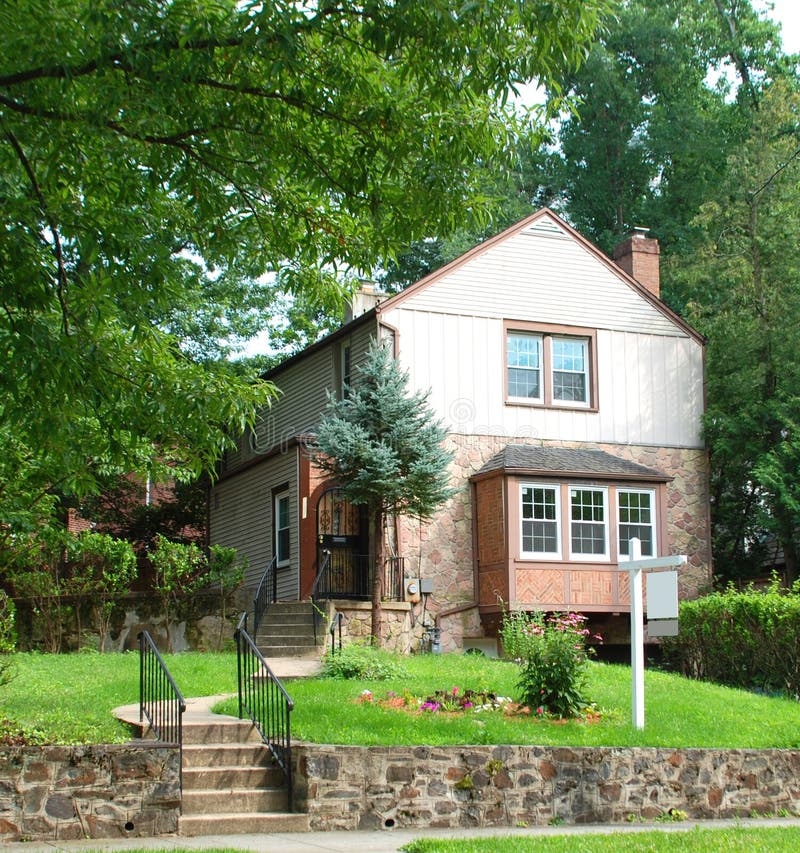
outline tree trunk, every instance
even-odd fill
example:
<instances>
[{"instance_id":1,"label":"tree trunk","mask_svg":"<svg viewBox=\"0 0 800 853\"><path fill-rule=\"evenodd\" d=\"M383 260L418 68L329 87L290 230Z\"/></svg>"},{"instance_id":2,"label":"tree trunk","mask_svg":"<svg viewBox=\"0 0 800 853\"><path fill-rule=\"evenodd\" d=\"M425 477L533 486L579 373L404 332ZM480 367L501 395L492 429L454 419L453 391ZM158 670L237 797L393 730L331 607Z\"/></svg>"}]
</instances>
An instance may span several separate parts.
<instances>
[{"instance_id":1,"label":"tree trunk","mask_svg":"<svg viewBox=\"0 0 800 853\"><path fill-rule=\"evenodd\" d=\"M380 506L373 509L372 520L372 535L374 551L374 562L373 571L371 627L372 643L377 646L381 646L382 614L384 547L384 510Z\"/></svg>"}]
</instances>

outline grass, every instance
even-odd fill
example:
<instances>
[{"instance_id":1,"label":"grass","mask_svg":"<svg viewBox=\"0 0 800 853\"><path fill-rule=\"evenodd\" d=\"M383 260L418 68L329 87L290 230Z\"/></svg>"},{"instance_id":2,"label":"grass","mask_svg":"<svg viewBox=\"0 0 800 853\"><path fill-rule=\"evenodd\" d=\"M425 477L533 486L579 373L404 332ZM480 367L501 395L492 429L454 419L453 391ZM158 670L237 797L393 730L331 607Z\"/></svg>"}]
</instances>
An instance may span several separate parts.
<instances>
[{"instance_id":1,"label":"grass","mask_svg":"<svg viewBox=\"0 0 800 853\"><path fill-rule=\"evenodd\" d=\"M296 703L291 725L295 738L322 743L381 745L506 743L511 744L753 748L800 748L800 703L687 680L650 669L646 674L646 730L637 732L630 724L630 668L593 662L589 670L588 695L602 711L599 723L542 721L524 717L507 717L498 712L451 714L414 714L357 701L364 690L370 690L377 700L391 691L424 697L436 690L462 689L487 690L513 698L518 668L511 663L466 655L425 655L401 660L403 673L383 682L318 678L289 681L286 687ZM17 654L15 679L0 691L0 715L29 730L38 729L44 741L60 743L122 743L130 738L129 730L110 715L113 707L138 701L138 654L95 654L56 655ZM185 697L236 692L236 654L183 653L164 657ZM223 703L223 712L236 715L236 699Z\"/></svg>"},{"instance_id":2,"label":"grass","mask_svg":"<svg viewBox=\"0 0 800 853\"><path fill-rule=\"evenodd\" d=\"M14 677L10 683L0 689L0 718L7 718L30 733L37 733L42 741L66 744L81 743L118 743L130 740L130 729L112 716L111 711L117 706L139 702L139 653L110 654L84 653L65 655L18 653L15 657ZM163 656L185 697L209 695L236 691L236 654L181 653Z\"/></svg>"},{"instance_id":3,"label":"grass","mask_svg":"<svg viewBox=\"0 0 800 853\"><path fill-rule=\"evenodd\" d=\"M286 686L296 705L292 717L292 732L298 739L321 743L376 745L514 744L748 748L797 748L800 744L800 704L791 700L766 697L651 670L645 676L646 724L643 732L631 726L631 673L628 667L595 663L590 666L587 694L601 710L600 722L566 721L541 721L526 717L508 717L499 712L451 714L416 713L412 718L406 711L358 701L363 691L370 690L376 700L391 692L402 695L405 690L423 698L435 690L463 689L488 690L513 698L518 670L516 664L465 655L413 656L403 663L407 675L384 681L316 679L293 681ZM230 700L217 709L235 715L236 704Z\"/></svg>"},{"instance_id":4,"label":"grass","mask_svg":"<svg viewBox=\"0 0 800 853\"><path fill-rule=\"evenodd\" d=\"M498 836L473 839L418 839L400 848L408 853L710 853L787 853L793 853L800 848L800 827L736 827L727 829L713 829L697 828L686 831L658 831L576 834L544 836L538 833L534 835Z\"/></svg>"}]
</instances>

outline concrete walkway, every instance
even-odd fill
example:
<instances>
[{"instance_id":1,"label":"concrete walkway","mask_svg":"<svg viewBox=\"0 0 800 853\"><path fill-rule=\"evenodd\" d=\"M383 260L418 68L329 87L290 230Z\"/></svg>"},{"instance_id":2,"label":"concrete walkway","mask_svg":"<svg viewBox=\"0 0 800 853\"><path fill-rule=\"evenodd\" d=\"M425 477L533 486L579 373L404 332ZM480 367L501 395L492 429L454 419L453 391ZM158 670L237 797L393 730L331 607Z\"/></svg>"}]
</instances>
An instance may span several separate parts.
<instances>
[{"instance_id":1,"label":"concrete walkway","mask_svg":"<svg viewBox=\"0 0 800 853\"><path fill-rule=\"evenodd\" d=\"M267 662L273 673L279 678L289 682L293 679L313 676L321 672L322 664L319 658L273 658ZM183 725L189 725L208 723L222 723L227 719L235 719L211 713L211 707L233 694L221 694L212 696L191 698L186 699L186 710L183 716ZM135 727L139 727L139 703L117 707L113 711L114 716Z\"/></svg>"}]
</instances>

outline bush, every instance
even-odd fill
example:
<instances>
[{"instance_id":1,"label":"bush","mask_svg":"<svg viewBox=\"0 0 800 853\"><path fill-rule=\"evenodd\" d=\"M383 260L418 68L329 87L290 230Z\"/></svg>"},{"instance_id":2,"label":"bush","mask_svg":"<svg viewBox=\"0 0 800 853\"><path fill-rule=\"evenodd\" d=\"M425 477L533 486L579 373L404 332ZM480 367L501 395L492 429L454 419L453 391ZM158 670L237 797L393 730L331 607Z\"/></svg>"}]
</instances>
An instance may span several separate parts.
<instances>
[{"instance_id":1,"label":"bush","mask_svg":"<svg viewBox=\"0 0 800 853\"><path fill-rule=\"evenodd\" d=\"M518 661L522 667L517 686L521 693L520 702L539 714L547 714L562 718L578 717L589 704L584 695L589 650L585 644L589 633L585 626L586 617L576 613L554 614L547 618L540 611L531 614L515 613L505 615L500 631L505 656Z\"/></svg>"},{"instance_id":2,"label":"bush","mask_svg":"<svg viewBox=\"0 0 800 853\"><path fill-rule=\"evenodd\" d=\"M742 592L731 588L696 600L681 602L679 620L680 632L678 637L664 642L664 652L667 660L677 665L685 676L751 690L786 693L794 698L800 696L800 589L796 584L791 592L782 591L776 579L766 591L758 591L750 587Z\"/></svg>"},{"instance_id":3,"label":"bush","mask_svg":"<svg viewBox=\"0 0 800 853\"><path fill-rule=\"evenodd\" d=\"M342 647L340 651L328 650L323 657L322 676L330 678L371 680L387 680L406 676L406 671L393 653L378 648L354 642Z\"/></svg>"}]
</instances>

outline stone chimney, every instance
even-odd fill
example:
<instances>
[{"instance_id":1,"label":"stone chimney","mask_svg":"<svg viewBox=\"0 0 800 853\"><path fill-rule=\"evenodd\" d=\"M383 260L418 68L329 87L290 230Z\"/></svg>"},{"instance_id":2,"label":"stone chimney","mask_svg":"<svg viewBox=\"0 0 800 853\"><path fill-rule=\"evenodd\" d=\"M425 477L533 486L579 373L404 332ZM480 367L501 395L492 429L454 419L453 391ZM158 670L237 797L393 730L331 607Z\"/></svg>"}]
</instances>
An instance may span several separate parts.
<instances>
[{"instance_id":1,"label":"stone chimney","mask_svg":"<svg viewBox=\"0 0 800 853\"><path fill-rule=\"evenodd\" d=\"M641 227L636 227L633 234L615 248L613 257L616 263L626 272L655 296L660 298L660 279L659 244L657 239L646 236L649 229Z\"/></svg>"},{"instance_id":2,"label":"stone chimney","mask_svg":"<svg viewBox=\"0 0 800 853\"><path fill-rule=\"evenodd\" d=\"M349 322L374 308L387 298L388 294L380 290L375 284L367 282L362 282L358 290L353 293L347 304L345 312L345 322Z\"/></svg>"}]
</instances>

